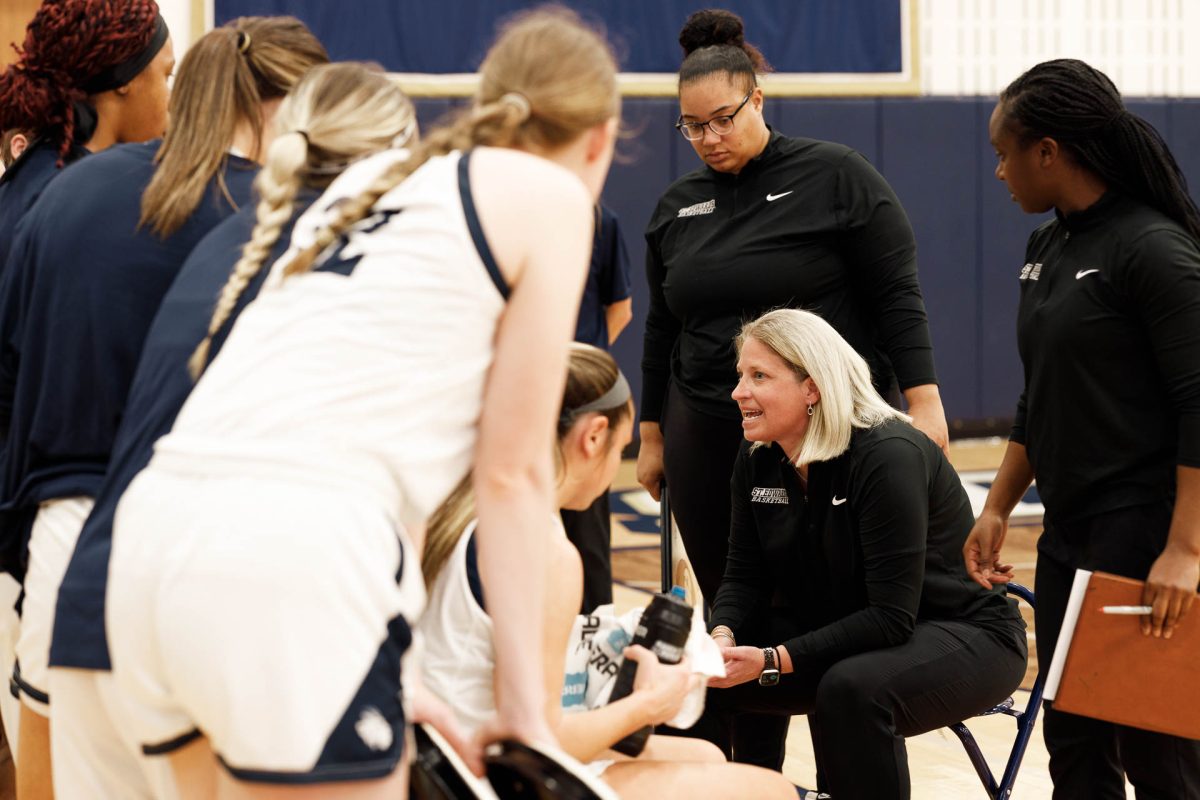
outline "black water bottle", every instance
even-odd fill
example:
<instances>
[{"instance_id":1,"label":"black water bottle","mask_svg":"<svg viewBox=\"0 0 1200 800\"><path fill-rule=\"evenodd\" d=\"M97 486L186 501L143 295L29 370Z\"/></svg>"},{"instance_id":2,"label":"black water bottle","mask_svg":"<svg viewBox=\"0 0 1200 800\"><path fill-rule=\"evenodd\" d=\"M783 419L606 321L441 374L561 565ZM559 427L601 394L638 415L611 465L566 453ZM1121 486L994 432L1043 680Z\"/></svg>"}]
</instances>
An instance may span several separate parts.
<instances>
[{"instance_id":1,"label":"black water bottle","mask_svg":"<svg viewBox=\"0 0 1200 800\"><path fill-rule=\"evenodd\" d=\"M682 659L686 642L691 628L693 609L684 599L684 590L676 585L669 594L656 594L650 604L644 611L639 622L631 645L641 645L655 654L661 663L676 664ZM625 659L617 675L609 702L614 702L632 693L637 669L637 662L631 659ZM645 726L622 739L613 746L614 750L632 757L638 756L644 748L648 737L652 732L652 726Z\"/></svg>"}]
</instances>

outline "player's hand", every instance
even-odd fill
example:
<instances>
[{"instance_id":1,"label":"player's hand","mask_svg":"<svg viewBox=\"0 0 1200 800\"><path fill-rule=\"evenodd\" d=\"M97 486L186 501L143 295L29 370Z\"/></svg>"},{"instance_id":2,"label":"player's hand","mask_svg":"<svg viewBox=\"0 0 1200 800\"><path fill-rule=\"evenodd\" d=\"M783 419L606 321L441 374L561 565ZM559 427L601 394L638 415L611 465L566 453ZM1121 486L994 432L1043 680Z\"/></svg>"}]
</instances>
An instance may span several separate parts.
<instances>
[{"instance_id":1,"label":"player's hand","mask_svg":"<svg viewBox=\"0 0 1200 800\"><path fill-rule=\"evenodd\" d=\"M1200 579L1200 560L1194 552L1168 546L1152 566L1143 591L1143 604L1152 606L1152 614L1140 617L1143 634L1170 639L1176 625L1187 613L1194 601Z\"/></svg>"},{"instance_id":2,"label":"player's hand","mask_svg":"<svg viewBox=\"0 0 1200 800\"><path fill-rule=\"evenodd\" d=\"M634 682L633 694L639 697L647 724L655 725L665 723L677 715L689 692L702 681L701 676L692 673L689 659L685 656L677 665L662 664L653 652L639 645L626 647L623 654L625 658L635 660L638 666Z\"/></svg>"},{"instance_id":3,"label":"player's hand","mask_svg":"<svg viewBox=\"0 0 1200 800\"><path fill-rule=\"evenodd\" d=\"M466 736L450 708L436 696L422 686L418 686L413 697L412 710L414 723L425 723L436 729L458 754L476 776L484 776L483 751L479 742Z\"/></svg>"},{"instance_id":4,"label":"player's hand","mask_svg":"<svg viewBox=\"0 0 1200 800\"><path fill-rule=\"evenodd\" d=\"M1007 519L985 511L978 519L968 536L963 548L964 561L969 576L983 587L990 589L995 584L1005 584L1013 580L1013 565L1001 563L1000 552L1006 538L1008 523Z\"/></svg>"}]
</instances>

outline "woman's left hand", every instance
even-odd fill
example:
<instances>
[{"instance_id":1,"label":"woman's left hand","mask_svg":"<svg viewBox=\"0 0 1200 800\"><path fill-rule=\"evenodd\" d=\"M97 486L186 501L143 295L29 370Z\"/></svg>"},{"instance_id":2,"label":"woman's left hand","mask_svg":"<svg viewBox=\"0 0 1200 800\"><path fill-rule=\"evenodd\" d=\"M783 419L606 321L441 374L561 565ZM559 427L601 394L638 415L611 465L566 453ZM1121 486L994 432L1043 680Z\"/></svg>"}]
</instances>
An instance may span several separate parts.
<instances>
[{"instance_id":1,"label":"woman's left hand","mask_svg":"<svg viewBox=\"0 0 1200 800\"><path fill-rule=\"evenodd\" d=\"M1174 627L1188 611L1194 600L1200 579L1200 560L1195 553L1183 548L1175 548L1169 545L1154 563L1147 578L1143 594L1143 604L1151 606L1153 610L1150 615L1141 617L1141 627L1143 634L1159 637L1170 638Z\"/></svg>"},{"instance_id":2,"label":"woman's left hand","mask_svg":"<svg viewBox=\"0 0 1200 800\"><path fill-rule=\"evenodd\" d=\"M914 427L924 433L949 456L948 443L948 427L937 384L928 384L909 388L904 394L908 409L907 413L912 417L912 423Z\"/></svg>"},{"instance_id":3,"label":"woman's left hand","mask_svg":"<svg viewBox=\"0 0 1200 800\"><path fill-rule=\"evenodd\" d=\"M758 679L764 669L765 657L761 648L751 646L723 647L722 652L726 674L724 678L716 677L710 678L708 685L714 688L728 688Z\"/></svg>"}]
</instances>

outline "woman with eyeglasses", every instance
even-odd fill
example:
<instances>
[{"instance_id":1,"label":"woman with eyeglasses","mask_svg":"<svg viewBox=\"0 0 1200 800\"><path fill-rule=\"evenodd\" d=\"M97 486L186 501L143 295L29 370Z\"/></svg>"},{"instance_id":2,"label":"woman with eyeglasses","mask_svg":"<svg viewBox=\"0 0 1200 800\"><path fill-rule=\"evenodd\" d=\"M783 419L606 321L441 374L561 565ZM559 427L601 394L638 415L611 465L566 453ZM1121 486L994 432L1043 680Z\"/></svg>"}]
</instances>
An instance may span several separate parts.
<instances>
[{"instance_id":1,"label":"woman with eyeglasses","mask_svg":"<svg viewBox=\"0 0 1200 800\"><path fill-rule=\"evenodd\" d=\"M673 510L697 581L706 598L713 599L724 574L730 515L729 480L741 438L740 415L730 396L735 376L733 339L742 322L777 306L804 308L821 314L868 362L877 391L896 406L902 391L915 426L944 448L948 433L935 375L928 324L917 278L914 236L907 218L892 189L861 155L842 145L781 135L763 120L764 96L755 76L770 69L759 50L745 43L741 18L724 10L693 13L679 35L686 56L679 73L680 130L705 165L674 182L662 196L646 232L650 306L645 331L638 481L657 497L664 476L671 491Z\"/></svg>"}]
</instances>

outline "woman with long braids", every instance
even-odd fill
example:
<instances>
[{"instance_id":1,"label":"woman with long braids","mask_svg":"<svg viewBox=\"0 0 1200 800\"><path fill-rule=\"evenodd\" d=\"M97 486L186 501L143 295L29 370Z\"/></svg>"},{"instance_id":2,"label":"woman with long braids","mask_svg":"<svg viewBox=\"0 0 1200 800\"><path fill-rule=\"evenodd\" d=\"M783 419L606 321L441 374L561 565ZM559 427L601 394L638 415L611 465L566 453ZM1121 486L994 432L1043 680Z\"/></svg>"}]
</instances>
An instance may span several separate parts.
<instances>
[{"instance_id":1,"label":"woman with long braids","mask_svg":"<svg viewBox=\"0 0 1200 800\"><path fill-rule=\"evenodd\" d=\"M208 231L251 199L251 184L270 139L269 123L283 96L314 65L328 60L323 47L298 20L284 17L240 18L201 37L182 61L170 103L171 124L163 141L117 146L78 162L49 184L22 221L0 289L0 417L8 435L0 462L0 507L11 520L32 520L25 556L24 598L13 678L22 702L17 768L20 786L47 794L50 786L50 729L54 728L47 670L58 587L106 469L146 333L164 295L189 252ZM8 545L20 548L20 531L12 524L4 532ZM63 782L68 795L87 794L80 785ZM74 759L64 759L56 768L74 769Z\"/></svg>"},{"instance_id":2,"label":"woman with long braids","mask_svg":"<svg viewBox=\"0 0 1200 800\"><path fill-rule=\"evenodd\" d=\"M988 132L999 161L995 173L1026 213L1056 212L1030 236L1019 279L1018 343L1026 379L1002 466L964 550L968 571L983 586L1009 581L1013 570L1000 559L1010 512L1035 478L1045 509L1044 530L1038 542L1036 631L1039 664L1050 664L1076 569L1102 570L1146 581L1143 600L1154 612L1141 618L1144 635L1168 636L1192 603L1200 578L1200 219L1177 163L1152 125L1128 111L1110 78L1079 60L1053 60L1034 66L1005 89L992 115ZM1200 798L1200 743L1057 711L1047 702L1044 730L1056 798L1123 798L1126 776L1141 797Z\"/></svg>"},{"instance_id":3,"label":"woman with long braids","mask_svg":"<svg viewBox=\"0 0 1200 800\"><path fill-rule=\"evenodd\" d=\"M457 121L425 138L406 159L380 153L343 174L293 230L291 251L272 266L261 293L244 311L116 511L106 611L114 680L131 707L129 729L145 749L169 753L179 784L270 797L319 789L322 797L405 796L406 653L423 596L419 559L422 523L472 467L480 521L479 562L495 621L498 726L520 739L551 743L539 649L547 540L554 525L553 439L567 356L591 246L593 209L611 161L620 105L615 63L605 41L561 8L522 14L504 28L481 66L476 101Z\"/></svg>"},{"instance_id":4,"label":"woman with long braids","mask_svg":"<svg viewBox=\"0 0 1200 800\"><path fill-rule=\"evenodd\" d=\"M137 744L129 741L117 704L111 702L111 668L104 621L104 599L114 515L119 499L133 478L150 460L154 441L167 433L194 383L187 364L203 341L205 355L214 356L237 315L258 293L269 265L286 251L295 222L346 167L372 153L412 142L417 126L412 104L398 86L379 69L352 62L313 67L282 103L272 125L277 132L254 184L259 200L217 226L192 251L166 295L149 329L106 473L60 588L51 653L50 683L56 711L70 716L75 724L65 730L53 728L55 755L94 775L99 763L119 757L105 747L123 743L126 753L138 754ZM126 782L104 786L103 796L126 796L137 789Z\"/></svg>"},{"instance_id":5,"label":"woman with long braids","mask_svg":"<svg viewBox=\"0 0 1200 800\"><path fill-rule=\"evenodd\" d=\"M23 136L29 144L0 177L0 270L4 266L16 223L33 204L45 185L62 167L85 155L122 142L139 142L162 136L167 124L168 82L175 64L171 39L155 0L44 0L30 23L17 61L0 74L0 133Z\"/></svg>"}]
</instances>

